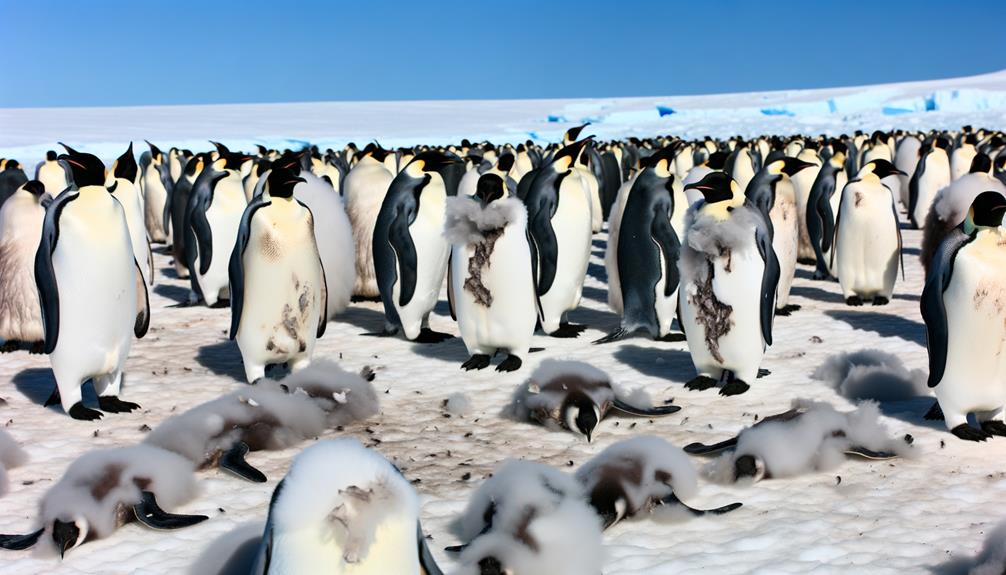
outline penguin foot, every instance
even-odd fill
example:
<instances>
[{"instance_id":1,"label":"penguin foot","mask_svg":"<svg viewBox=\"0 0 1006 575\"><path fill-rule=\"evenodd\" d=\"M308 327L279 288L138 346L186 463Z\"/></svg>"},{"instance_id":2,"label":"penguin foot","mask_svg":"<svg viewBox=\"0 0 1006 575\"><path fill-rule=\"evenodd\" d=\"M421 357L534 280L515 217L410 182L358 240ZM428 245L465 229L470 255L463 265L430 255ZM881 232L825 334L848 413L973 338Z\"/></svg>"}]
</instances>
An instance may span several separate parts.
<instances>
[{"instance_id":1,"label":"penguin foot","mask_svg":"<svg viewBox=\"0 0 1006 575\"><path fill-rule=\"evenodd\" d=\"M29 354L34 355L45 355L44 346L44 342L34 342L28 350Z\"/></svg>"},{"instance_id":2,"label":"penguin foot","mask_svg":"<svg viewBox=\"0 0 1006 575\"><path fill-rule=\"evenodd\" d=\"M685 341L686 337L684 333L669 333L665 335L657 338L656 337L656 341L665 342L676 342Z\"/></svg>"},{"instance_id":3,"label":"penguin foot","mask_svg":"<svg viewBox=\"0 0 1006 575\"><path fill-rule=\"evenodd\" d=\"M115 413L130 412L140 408L140 405L135 403L122 401L115 396L98 396L98 402L99 406L102 411L110 413Z\"/></svg>"},{"instance_id":4,"label":"penguin foot","mask_svg":"<svg viewBox=\"0 0 1006 575\"><path fill-rule=\"evenodd\" d=\"M537 353L542 351L546 348L538 347L531 347L528 352L529 353Z\"/></svg>"},{"instance_id":5,"label":"penguin foot","mask_svg":"<svg viewBox=\"0 0 1006 575\"><path fill-rule=\"evenodd\" d=\"M985 432L993 436L1006 436L1006 424L1002 421L986 421L981 423L981 429Z\"/></svg>"},{"instance_id":6,"label":"penguin foot","mask_svg":"<svg viewBox=\"0 0 1006 575\"><path fill-rule=\"evenodd\" d=\"M514 371L520 368L522 364L522 360L518 356L510 354L496 368L496 372L509 372Z\"/></svg>"},{"instance_id":7,"label":"penguin foot","mask_svg":"<svg viewBox=\"0 0 1006 575\"><path fill-rule=\"evenodd\" d=\"M81 402L77 402L72 406L68 412L69 416L74 419L87 421L91 421L99 419L103 417L103 414L99 411L84 407Z\"/></svg>"},{"instance_id":8,"label":"penguin foot","mask_svg":"<svg viewBox=\"0 0 1006 575\"><path fill-rule=\"evenodd\" d=\"M709 389L713 387L717 384L716 380L708 376L700 375L685 384L685 388L694 391L701 391Z\"/></svg>"},{"instance_id":9,"label":"penguin foot","mask_svg":"<svg viewBox=\"0 0 1006 575\"><path fill-rule=\"evenodd\" d=\"M797 304L788 304L776 310L776 316L789 316L795 311L800 310L801 306Z\"/></svg>"},{"instance_id":10,"label":"penguin foot","mask_svg":"<svg viewBox=\"0 0 1006 575\"><path fill-rule=\"evenodd\" d=\"M445 333L435 331L429 328L423 328L418 336L413 341L417 343L426 344L434 344L443 342L453 338L455 336Z\"/></svg>"},{"instance_id":11,"label":"penguin foot","mask_svg":"<svg viewBox=\"0 0 1006 575\"><path fill-rule=\"evenodd\" d=\"M852 296L846 299L846 304L849 306L858 307L863 305L863 299L859 296Z\"/></svg>"},{"instance_id":12,"label":"penguin foot","mask_svg":"<svg viewBox=\"0 0 1006 575\"><path fill-rule=\"evenodd\" d=\"M978 442L983 442L989 439L991 435L984 431L972 427L966 423L959 425L951 430L951 433L962 440Z\"/></svg>"},{"instance_id":13,"label":"penguin foot","mask_svg":"<svg viewBox=\"0 0 1006 575\"><path fill-rule=\"evenodd\" d=\"M368 302L380 302L381 300L380 296L371 296L355 295L351 295L351 303Z\"/></svg>"},{"instance_id":14,"label":"penguin foot","mask_svg":"<svg viewBox=\"0 0 1006 575\"><path fill-rule=\"evenodd\" d=\"M198 515L184 515L168 513L159 507L153 493L148 491L141 492L142 501L133 506L133 512L139 522L153 529L166 530L184 528L207 520L208 516Z\"/></svg>"},{"instance_id":15,"label":"penguin foot","mask_svg":"<svg viewBox=\"0 0 1006 575\"><path fill-rule=\"evenodd\" d=\"M929 410L925 415L923 419L929 420L942 421L946 420L944 414L938 402L934 402L933 406Z\"/></svg>"},{"instance_id":16,"label":"penguin foot","mask_svg":"<svg viewBox=\"0 0 1006 575\"><path fill-rule=\"evenodd\" d=\"M248 481L259 483L263 483L267 481L267 477L260 471L246 461L245 457L250 450L249 446L245 442L240 441L235 444L220 458L219 463L220 468Z\"/></svg>"},{"instance_id":17,"label":"penguin foot","mask_svg":"<svg viewBox=\"0 0 1006 575\"><path fill-rule=\"evenodd\" d=\"M740 379L733 379L727 383L720 389L719 394L723 396L730 396L742 394L749 390L750 386Z\"/></svg>"},{"instance_id":18,"label":"penguin foot","mask_svg":"<svg viewBox=\"0 0 1006 575\"><path fill-rule=\"evenodd\" d=\"M474 354L466 361L461 365L461 369L468 371L475 370L480 370L489 366L490 362L490 356L485 354Z\"/></svg>"},{"instance_id":19,"label":"penguin foot","mask_svg":"<svg viewBox=\"0 0 1006 575\"><path fill-rule=\"evenodd\" d=\"M767 369L761 368L760 367L757 374L757 378L762 378L771 375L771 371Z\"/></svg>"},{"instance_id":20,"label":"penguin foot","mask_svg":"<svg viewBox=\"0 0 1006 575\"><path fill-rule=\"evenodd\" d=\"M816 258L798 258L797 262L802 265L813 266L817 264Z\"/></svg>"},{"instance_id":21,"label":"penguin foot","mask_svg":"<svg viewBox=\"0 0 1006 575\"><path fill-rule=\"evenodd\" d=\"M61 397L58 386L53 391L49 397L45 402L43 406L48 407L53 405L57 405L61 403Z\"/></svg>"},{"instance_id":22,"label":"penguin foot","mask_svg":"<svg viewBox=\"0 0 1006 575\"><path fill-rule=\"evenodd\" d=\"M888 304L889 302L888 298L881 296L875 296L872 301L872 306L883 306Z\"/></svg>"},{"instance_id":23,"label":"penguin foot","mask_svg":"<svg viewBox=\"0 0 1006 575\"><path fill-rule=\"evenodd\" d=\"M20 350L20 346L19 342L12 340L8 340L10 341L5 341L3 345L0 345L0 353L9 353Z\"/></svg>"},{"instance_id":24,"label":"penguin foot","mask_svg":"<svg viewBox=\"0 0 1006 575\"><path fill-rule=\"evenodd\" d=\"M551 337L560 338L577 338L581 333L587 329L587 326L578 324L566 323L562 323L558 329L550 334Z\"/></svg>"},{"instance_id":25,"label":"penguin foot","mask_svg":"<svg viewBox=\"0 0 1006 575\"><path fill-rule=\"evenodd\" d=\"M596 344L604 344L614 342L622 339L629 335L628 331L623 328L619 328L614 331L601 338L596 340L591 343Z\"/></svg>"},{"instance_id":26,"label":"penguin foot","mask_svg":"<svg viewBox=\"0 0 1006 575\"><path fill-rule=\"evenodd\" d=\"M818 281L835 281L836 278L830 274L827 270L822 270L818 269L812 274L812 279Z\"/></svg>"},{"instance_id":27,"label":"penguin foot","mask_svg":"<svg viewBox=\"0 0 1006 575\"><path fill-rule=\"evenodd\" d=\"M216 302L208 307L212 309L229 308L230 306L230 301L227 299L221 299Z\"/></svg>"}]
</instances>

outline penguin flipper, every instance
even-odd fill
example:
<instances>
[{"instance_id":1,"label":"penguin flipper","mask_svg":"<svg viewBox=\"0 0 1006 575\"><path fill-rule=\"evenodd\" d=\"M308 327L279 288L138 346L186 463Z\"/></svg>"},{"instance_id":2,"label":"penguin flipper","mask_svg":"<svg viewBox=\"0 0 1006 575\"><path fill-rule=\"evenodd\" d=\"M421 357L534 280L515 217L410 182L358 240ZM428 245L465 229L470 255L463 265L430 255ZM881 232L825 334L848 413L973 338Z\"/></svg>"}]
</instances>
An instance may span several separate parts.
<instances>
[{"instance_id":1,"label":"penguin flipper","mask_svg":"<svg viewBox=\"0 0 1006 575\"><path fill-rule=\"evenodd\" d=\"M758 250L764 263L764 270L762 275L760 313L762 335L766 345L772 345L772 330L775 310L777 288L781 273L779 261L773 249L771 235L766 228L760 226L756 229L755 238Z\"/></svg>"},{"instance_id":2,"label":"penguin flipper","mask_svg":"<svg viewBox=\"0 0 1006 575\"><path fill-rule=\"evenodd\" d=\"M143 490L141 502L134 505L132 509L137 520L150 528L161 530L172 530L192 526L208 519L205 515L182 515L169 513L158 507L154 493Z\"/></svg>"},{"instance_id":3,"label":"penguin flipper","mask_svg":"<svg viewBox=\"0 0 1006 575\"><path fill-rule=\"evenodd\" d=\"M709 445L698 442L687 445L683 448L686 453L694 455L712 455L736 447L739 437L736 436L730 439Z\"/></svg>"},{"instance_id":4,"label":"penguin flipper","mask_svg":"<svg viewBox=\"0 0 1006 575\"><path fill-rule=\"evenodd\" d=\"M841 212L842 205L844 204L844 188L842 198L840 199L838 212L835 216L834 230L832 236L833 248L830 255L829 267L834 269L837 244L837 235L840 228Z\"/></svg>"},{"instance_id":5,"label":"penguin flipper","mask_svg":"<svg viewBox=\"0 0 1006 575\"><path fill-rule=\"evenodd\" d=\"M228 270L229 276L229 289L232 320L229 338L234 339L240 323L243 306L244 281L243 264L243 255L250 237L251 220L258 209L270 205L271 201L260 196L249 204L242 216L234 248L232 252Z\"/></svg>"},{"instance_id":6,"label":"penguin flipper","mask_svg":"<svg viewBox=\"0 0 1006 575\"><path fill-rule=\"evenodd\" d=\"M212 247L212 230L206 215L206 211L209 207L209 198L193 195L194 205L188 219L192 234L190 239L194 240L191 246L187 244L187 250L191 250L193 261L189 263L189 268L193 269L195 256L197 249L199 260L199 273L205 275L209 270L213 256ZM194 285L198 282L193 278Z\"/></svg>"},{"instance_id":7,"label":"penguin flipper","mask_svg":"<svg viewBox=\"0 0 1006 575\"><path fill-rule=\"evenodd\" d=\"M875 451L862 446L852 445L845 450L846 455L872 460L884 460L893 459L898 457L897 453L889 452Z\"/></svg>"},{"instance_id":8,"label":"penguin flipper","mask_svg":"<svg viewBox=\"0 0 1006 575\"><path fill-rule=\"evenodd\" d=\"M263 483L267 481L267 477L259 470L247 462L245 458L250 449L248 445L243 441L239 441L232 446L219 460L219 467L241 478L251 482L259 483Z\"/></svg>"},{"instance_id":9,"label":"penguin flipper","mask_svg":"<svg viewBox=\"0 0 1006 575\"><path fill-rule=\"evenodd\" d=\"M34 532L22 535L12 535L4 534L0 535L0 548L15 551L25 550L33 547L44 532L44 527Z\"/></svg>"},{"instance_id":10,"label":"penguin flipper","mask_svg":"<svg viewBox=\"0 0 1006 575\"><path fill-rule=\"evenodd\" d=\"M952 277L954 263L959 250L972 241L975 236L966 234L958 227L953 230L942 243L931 264L930 273L923 290L920 303L921 313L926 325L929 360L929 377L928 384L930 388L937 386L943 378L946 366L949 329L943 297Z\"/></svg>"},{"instance_id":11,"label":"penguin flipper","mask_svg":"<svg viewBox=\"0 0 1006 575\"><path fill-rule=\"evenodd\" d=\"M530 235L533 247L533 252L537 257L537 288L536 293L540 296L549 292L555 278L558 255L558 248L555 233L551 223L551 210L543 207L536 212L530 223Z\"/></svg>"},{"instance_id":12,"label":"penguin flipper","mask_svg":"<svg viewBox=\"0 0 1006 575\"><path fill-rule=\"evenodd\" d=\"M651 227L651 236L658 245L664 261L665 271L664 297L668 297L677 289L680 280L677 262L679 257L680 243L676 233L670 223L669 205L665 205L657 208L657 213L654 218Z\"/></svg>"},{"instance_id":13,"label":"penguin flipper","mask_svg":"<svg viewBox=\"0 0 1006 575\"><path fill-rule=\"evenodd\" d=\"M404 210L399 209L389 228L389 242L394 250L398 265L400 282L399 301L399 306L404 307L410 302L414 294L417 280L417 255L414 242L409 231L409 218Z\"/></svg>"},{"instance_id":14,"label":"penguin flipper","mask_svg":"<svg viewBox=\"0 0 1006 575\"><path fill-rule=\"evenodd\" d=\"M426 539L421 524L417 520L417 548L420 566L425 575L443 575L442 571L437 564L427 544Z\"/></svg>"},{"instance_id":15,"label":"penguin flipper","mask_svg":"<svg viewBox=\"0 0 1006 575\"><path fill-rule=\"evenodd\" d=\"M898 218L896 206L892 198L892 211L894 218L894 224L898 242L898 254L902 277L903 282L905 279L904 253L903 248L903 239Z\"/></svg>"},{"instance_id":16,"label":"penguin flipper","mask_svg":"<svg viewBox=\"0 0 1006 575\"><path fill-rule=\"evenodd\" d=\"M48 207L45 214L41 240L36 254L34 267L35 281L39 293L44 331L43 353L50 354L56 346L58 338L60 316L58 287L52 260L52 255L55 249L59 233L58 222L62 210L66 205L79 197L79 191L64 190Z\"/></svg>"},{"instance_id":17,"label":"penguin flipper","mask_svg":"<svg viewBox=\"0 0 1006 575\"><path fill-rule=\"evenodd\" d=\"M691 507L683 502L673 493L657 501L657 505L666 505L679 507L696 517L701 517L707 515L722 515L735 510L743 506L740 502L731 503L720 507L709 509L698 509Z\"/></svg>"},{"instance_id":18,"label":"penguin flipper","mask_svg":"<svg viewBox=\"0 0 1006 575\"><path fill-rule=\"evenodd\" d=\"M327 278L323 262L319 256L319 263L321 279L320 308L319 313L320 315L318 327L316 333L316 338L321 338L325 333L327 327L328 313L327 307L328 301L328 295Z\"/></svg>"},{"instance_id":19,"label":"penguin flipper","mask_svg":"<svg viewBox=\"0 0 1006 575\"><path fill-rule=\"evenodd\" d=\"M147 285L138 262L134 258L135 278L137 302L136 313L134 327L134 335L138 338L143 338L146 334L149 328L150 316L149 295L147 289Z\"/></svg>"},{"instance_id":20,"label":"penguin flipper","mask_svg":"<svg viewBox=\"0 0 1006 575\"><path fill-rule=\"evenodd\" d=\"M640 417L656 417L668 415L675 413L681 410L680 406L669 404L659 405L647 408L634 406L616 397L612 400L611 407L615 410L623 414Z\"/></svg>"},{"instance_id":21,"label":"penguin flipper","mask_svg":"<svg viewBox=\"0 0 1006 575\"><path fill-rule=\"evenodd\" d=\"M453 249L452 248L449 256L447 268L447 292L450 315L453 320L457 322L457 317L454 300L453 279Z\"/></svg>"}]
</instances>

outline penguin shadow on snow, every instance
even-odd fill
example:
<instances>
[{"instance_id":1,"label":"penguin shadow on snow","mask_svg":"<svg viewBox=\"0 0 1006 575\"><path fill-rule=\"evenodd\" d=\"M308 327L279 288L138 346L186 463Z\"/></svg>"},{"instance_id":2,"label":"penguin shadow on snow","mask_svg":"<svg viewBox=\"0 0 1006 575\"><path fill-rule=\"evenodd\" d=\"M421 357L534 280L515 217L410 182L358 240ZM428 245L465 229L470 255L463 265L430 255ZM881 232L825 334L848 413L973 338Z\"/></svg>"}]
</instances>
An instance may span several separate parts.
<instances>
[{"instance_id":1,"label":"penguin shadow on snow","mask_svg":"<svg viewBox=\"0 0 1006 575\"><path fill-rule=\"evenodd\" d=\"M831 292L822 288L811 286L793 285L790 292L791 296L796 296L826 303L844 304L844 300L839 293Z\"/></svg>"},{"instance_id":2,"label":"penguin shadow on snow","mask_svg":"<svg viewBox=\"0 0 1006 575\"><path fill-rule=\"evenodd\" d=\"M606 270L603 265L592 262L588 264L587 274L592 277L603 283L607 284L608 278Z\"/></svg>"},{"instance_id":3,"label":"penguin shadow on snow","mask_svg":"<svg viewBox=\"0 0 1006 575\"><path fill-rule=\"evenodd\" d=\"M568 313L569 321L575 324L586 325L588 329L594 329L599 330L604 333L609 333L619 327L622 319L617 315L610 311L602 310L580 306ZM584 287L584 294L586 294L588 288ZM606 294L605 299L599 301L606 302ZM586 337L582 333L580 337Z\"/></svg>"},{"instance_id":4,"label":"penguin shadow on snow","mask_svg":"<svg viewBox=\"0 0 1006 575\"><path fill-rule=\"evenodd\" d=\"M411 344L411 350L415 355L459 365L469 359L470 356L461 337L456 336L452 338L436 344ZM497 363L496 360L500 361L507 354L503 353L502 356L498 355L493 358L493 364Z\"/></svg>"},{"instance_id":5,"label":"penguin shadow on snow","mask_svg":"<svg viewBox=\"0 0 1006 575\"><path fill-rule=\"evenodd\" d=\"M196 361L201 365L217 375L227 376L243 382L246 378L240 351L235 341L229 339L220 342L203 346L197 350Z\"/></svg>"},{"instance_id":6,"label":"penguin shadow on snow","mask_svg":"<svg viewBox=\"0 0 1006 575\"><path fill-rule=\"evenodd\" d=\"M48 368L28 368L16 374L12 379L15 388L30 401L42 407L57 386L52 370ZM97 397L90 380L82 386L83 403L88 406L97 406ZM61 405L57 403L48 407L51 411L63 413Z\"/></svg>"},{"instance_id":7,"label":"penguin shadow on snow","mask_svg":"<svg viewBox=\"0 0 1006 575\"><path fill-rule=\"evenodd\" d=\"M175 285L161 283L156 285L155 285L152 291L156 294L172 301L176 304L184 304L188 302L188 299L190 290L184 287Z\"/></svg>"},{"instance_id":8,"label":"penguin shadow on snow","mask_svg":"<svg viewBox=\"0 0 1006 575\"><path fill-rule=\"evenodd\" d=\"M170 279L182 279L178 275L176 271L171 267L162 267L159 271L163 277Z\"/></svg>"},{"instance_id":9,"label":"penguin shadow on snow","mask_svg":"<svg viewBox=\"0 0 1006 575\"><path fill-rule=\"evenodd\" d=\"M350 324L359 328L365 333L376 333L382 331L384 327L384 314L377 310L362 306L354 303L336 317L337 322Z\"/></svg>"},{"instance_id":10,"label":"penguin shadow on snow","mask_svg":"<svg viewBox=\"0 0 1006 575\"><path fill-rule=\"evenodd\" d=\"M624 344L615 351L614 358L644 375L655 377L683 384L692 379L696 373L689 351L656 347L646 347L629 344Z\"/></svg>"},{"instance_id":11,"label":"penguin shadow on snow","mask_svg":"<svg viewBox=\"0 0 1006 575\"><path fill-rule=\"evenodd\" d=\"M885 337L898 337L925 347L926 341L925 326L920 322L889 313L866 311L836 310L825 310L826 314L834 319L845 322L856 329L874 332Z\"/></svg>"},{"instance_id":12,"label":"penguin shadow on snow","mask_svg":"<svg viewBox=\"0 0 1006 575\"><path fill-rule=\"evenodd\" d=\"M608 295L607 290L588 286L583 286L582 293L583 297L606 305L607 303Z\"/></svg>"}]
</instances>

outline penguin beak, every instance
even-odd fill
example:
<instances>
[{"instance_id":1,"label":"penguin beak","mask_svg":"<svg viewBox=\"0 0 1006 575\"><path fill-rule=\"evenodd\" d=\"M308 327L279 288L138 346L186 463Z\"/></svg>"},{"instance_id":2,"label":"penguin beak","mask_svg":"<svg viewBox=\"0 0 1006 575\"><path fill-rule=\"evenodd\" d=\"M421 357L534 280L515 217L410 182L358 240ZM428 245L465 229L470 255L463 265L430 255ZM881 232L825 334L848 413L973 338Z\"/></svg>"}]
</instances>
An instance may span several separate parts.
<instances>
[{"instance_id":1,"label":"penguin beak","mask_svg":"<svg viewBox=\"0 0 1006 575\"><path fill-rule=\"evenodd\" d=\"M788 176L792 177L797 173L805 169L814 165L814 164L794 158L784 158L784 164L781 171Z\"/></svg>"},{"instance_id":2,"label":"penguin beak","mask_svg":"<svg viewBox=\"0 0 1006 575\"><path fill-rule=\"evenodd\" d=\"M61 560L67 551L74 546L80 534L79 528L73 522L63 522L58 520L53 523L52 532L52 537L57 547Z\"/></svg>"}]
</instances>

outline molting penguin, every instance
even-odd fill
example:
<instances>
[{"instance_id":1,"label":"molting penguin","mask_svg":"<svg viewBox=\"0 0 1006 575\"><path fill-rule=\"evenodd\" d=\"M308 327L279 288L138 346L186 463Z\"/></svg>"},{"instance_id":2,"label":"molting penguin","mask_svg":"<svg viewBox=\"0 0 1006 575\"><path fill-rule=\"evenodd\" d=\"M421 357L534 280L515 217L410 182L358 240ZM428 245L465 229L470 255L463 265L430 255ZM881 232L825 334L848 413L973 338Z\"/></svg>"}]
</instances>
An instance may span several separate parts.
<instances>
[{"instance_id":1,"label":"molting penguin","mask_svg":"<svg viewBox=\"0 0 1006 575\"><path fill-rule=\"evenodd\" d=\"M310 362L317 338L324 334L327 317L325 274L314 234L314 220L312 211L293 197L293 187L304 180L286 168L274 167L268 175L268 197L263 195L247 206L242 217L229 264L231 311L232 316L230 338L236 340L242 355L247 381L252 382L264 377L266 364L287 363L295 371L307 366Z\"/></svg>"},{"instance_id":2,"label":"molting penguin","mask_svg":"<svg viewBox=\"0 0 1006 575\"><path fill-rule=\"evenodd\" d=\"M749 387L748 383L757 377L766 346L772 344L772 327L776 302L776 287L779 281L779 264L772 248L771 225L757 207L749 204L735 182L723 172L713 172L691 186L705 197L689 209L684 240L680 256L679 317L698 376L686 384L687 389L705 390L723 381L721 395L733 395L745 392Z\"/></svg>"},{"instance_id":3,"label":"molting penguin","mask_svg":"<svg viewBox=\"0 0 1006 575\"><path fill-rule=\"evenodd\" d=\"M45 210L43 203L44 186L36 180L24 184L0 206L0 341L0 352L8 352L24 348L38 354L42 351L44 337L41 312L34 277L34 262L42 232Z\"/></svg>"},{"instance_id":4,"label":"molting penguin","mask_svg":"<svg viewBox=\"0 0 1006 575\"><path fill-rule=\"evenodd\" d=\"M34 179L40 181L44 186L44 191L54 198L72 184L72 177L68 166L58 160L57 153L50 149L46 154L46 159L39 163L36 167Z\"/></svg>"},{"instance_id":5,"label":"molting penguin","mask_svg":"<svg viewBox=\"0 0 1006 575\"><path fill-rule=\"evenodd\" d=\"M241 166L248 157L239 153L233 153L221 144L215 143L220 157L201 171L192 188L185 216L186 227L185 234L186 266L189 270L194 303L201 300L209 307L217 305L219 300L229 300L229 255L233 248L247 203L240 173Z\"/></svg>"},{"instance_id":6,"label":"molting penguin","mask_svg":"<svg viewBox=\"0 0 1006 575\"><path fill-rule=\"evenodd\" d=\"M949 159L946 150L950 143L943 136L938 136L925 143L920 151L920 158L909 184L909 197L908 215L914 228L921 228L937 193L951 183Z\"/></svg>"},{"instance_id":7,"label":"molting penguin","mask_svg":"<svg viewBox=\"0 0 1006 575\"><path fill-rule=\"evenodd\" d=\"M127 223L121 203L104 187L105 167L97 157L76 151L64 145L68 153L59 156L69 164L78 189L63 192L47 208L40 242L35 260L35 280L39 295L44 329L44 353L49 354L57 386L47 405L59 401L71 418L92 420L100 418L102 413L83 406L80 386L89 379L93 380L100 409L107 412L132 411L140 406L118 400L125 363L134 337L143 338L149 325L149 302L143 275L132 251Z\"/></svg>"},{"instance_id":8,"label":"molting penguin","mask_svg":"<svg viewBox=\"0 0 1006 575\"><path fill-rule=\"evenodd\" d=\"M412 486L388 460L353 439L322 440L302 451L294 460L285 478L277 485L270 502L267 522L260 538L240 547L238 552L246 556L234 555L228 563L252 563L252 574L273 575L316 572L320 566L344 575L443 575L426 543L419 518L420 510L419 500Z\"/></svg>"},{"instance_id":9,"label":"molting penguin","mask_svg":"<svg viewBox=\"0 0 1006 575\"><path fill-rule=\"evenodd\" d=\"M902 253L902 240L892 191L881 180L886 177L900 173L888 160L877 159L866 163L854 179L849 181L842 192L841 205L836 219L835 250L831 256L847 305L860 306L866 300L872 300L873 306L884 305L890 302Z\"/></svg>"},{"instance_id":10,"label":"molting penguin","mask_svg":"<svg viewBox=\"0 0 1006 575\"><path fill-rule=\"evenodd\" d=\"M456 157L435 151L427 151L420 154L395 177L384 200L374 229L373 248L376 276L385 311L385 328L382 335L393 335L402 329L406 338L421 343L438 343L453 336L431 330L428 325L428 318L438 299L446 272L451 247L444 235L446 198L456 196L463 165Z\"/></svg>"},{"instance_id":11,"label":"molting penguin","mask_svg":"<svg viewBox=\"0 0 1006 575\"><path fill-rule=\"evenodd\" d=\"M788 304L789 293L794 279L798 255L798 212L794 188L791 178L798 173L815 165L796 158L781 157L767 163L752 179L745 191L747 202L759 209L770 224L769 228L772 245L778 259L780 270L776 304L779 315L788 315L800 307Z\"/></svg>"},{"instance_id":12,"label":"molting penguin","mask_svg":"<svg viewBox=\"0 0 1006 575\"><path fill-rule=\"evenodd\" d=\"M586 327L565 322L567 312L577 307L580 300L591 249L591 200L580 179L573 177L573 164L587 141L582 139L561 149L549 163L534 173L525 201L527 207L532 250L532 261L541 308L541 328L552 337L577 337Z\"/></svg>"},{"instance_id":13,"label":"molting penguin","mask_svg":"<svg viewBox=\"0 0 1006 575\"><path fill-rule=\"evenodd\" d=\"M622 317L619 329L594 343L605 343L618 340L633 332L645 330L650 337L664 341L683 341L684 335L670 333L677 306L679 238L671 223L671 217L675 210L674 177L670 170L675 147L668 147L641 162L646 165L633 184L620 215L616 253L610 265L617 267L616 284L609 281L609 289L619 291L617 299L622 302Z\"/></svg>"},{"instance_id":14,"label":"molting penguin","mask_svg":"<svg viewBox=\"0 0 1006 575\"><path fill-rule=\"evenodd\" d=\"M527 229L526 208L520 200L506 193L503 178L488 172L479 179L474 197L459 196L447 199L445 235L452 246L448 275L448 291L451 310L458 322L459 330L471 357L461 366L466 370L487 368L492 357L500 348L508 354L496 371L512 371L519 368L529 349L538 316Z\"/></svg>"},{"instance_id":15,"label":"molting penguin","mask_svg":"<svg viewBox=\"0 0 1006 575\"><path fill-rule=\"evenodd\" d=\"M972 203L965 220L947 236L934 256L921 300L921 312L926 325L929 356L929 386L933 388L948 429L960 439L982 441L993 435L1006 436L1006 363L1002 351L1006 345L1006 325L1003 320L1003 310L1006 305L1006 231L1002 226L1006 200L999 192L987 191L978 195ZM967 418L968 413L974 413L981 429L970 427Z\"/></svg>"},{"instance_id":16,"label":"molting penguin","mask_svg":"<svg viewBox=\"0 0 1006 575\"><path fill-rule=\"evenodd\" d=\"M848 180L844 167L846 156L846 146L840 142L836 141L831 144L833 152L820 169L811 188L806 213L806 227L809 241L814 250L816 268L813 276L814 280L826 280L833 277L834 271L829 266L834 245L835 217L839 209L843 190Z\"/></svg>"},{"instance_id":17,"label":"molting penguin","mask_svg":"<svg viewBox=\"0 0 1006 575\"><path fill-rule=\"evenodd\" d=\"M374 267L374 252L372 244L375 227L384 199L395 176L383 163L388 151L369 144L361 153L355 156L359 159L346 176L342 189L351 226L355 245L355 253L356 279L352 295L363 298L378 298L380 294Z\"/></svg>"},{"instance_id":18,"label":"molting penguin","mask_svg":"<svg viewBox=\"0 0 1006 575\"><path fill-rule=\"evenodd\" d=\"M143 153L140 160L140 186L144 201L145 224L151 243L169 243L170 241L165 224L165 212L168 206L169 191L172 184L166 155L156 146L147 141L150 150Z\"/></svg>"},{"instance_id":19,"label":"molting penguin","mask_svg":"<svg viewBox=\"0 0 1006 575\"><path fill-rule=\"evenodd\" d=\"M143 199L136 185L138 170L131 142L128 149L114 162L106 183L107 188L122 206L128 227L133 256L138 263L145 282L148 286L153 284L154 280L153 259L144 222L144 212Z\"/></svg>"},{"instance_id":20,"label":"molting penguin","mask_svg":"<svg viewBox=\"0 0 1006 575\"><path fill-rule=\"evenodd\" d=\"M798 261L808 265L815 260L816 255L810 241L806 221L810 193L823 164L822 159L818 154L816 142L810 142L797 154L797 159L812 164L791 176L797 208L797 221L799 230L798 245Z\"/></svg>"}]
</instances>

